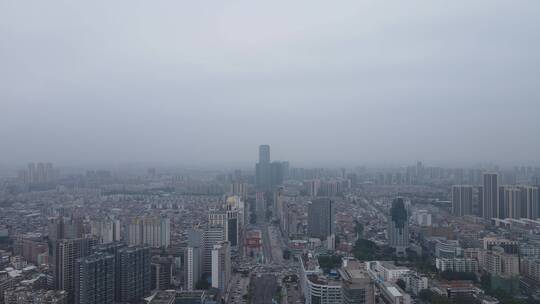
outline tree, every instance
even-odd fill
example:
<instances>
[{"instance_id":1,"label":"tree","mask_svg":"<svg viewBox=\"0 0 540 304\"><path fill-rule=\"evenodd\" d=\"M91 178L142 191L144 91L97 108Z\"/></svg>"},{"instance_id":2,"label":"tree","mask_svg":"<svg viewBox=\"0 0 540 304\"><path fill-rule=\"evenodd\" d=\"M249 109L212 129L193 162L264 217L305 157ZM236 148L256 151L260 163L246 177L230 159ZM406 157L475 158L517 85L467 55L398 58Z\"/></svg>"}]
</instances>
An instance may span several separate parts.
<instances>
[{"instance_id":1,"label":"tree","mask_svg":"<svg viewBox=\"0 0 540 304\"><path fill-rule=\"evenodd\" d=\"M483 274L481 277L480 282L481 280L481 285L482 289L489 293L491 292L491 276L488 274Z\"/></svg>"},{"instance_id":2,"label":"tree","mask_svg":"<svg viewBox=\"0 0 540 304\"><path fill-rule=\"evenodd\" d=\"M372 260L374 259L376 250L377 250L377 247L375 243L369 240L363 239L358 239L355 244L355 245L353 249L353 255L359 260L365 261Z\"/></svg>"},{"instance_id":3,"label":"tree","mask_svg":"<svg viewBox=\"0 0 540 304\"><path fill-rule=\"evenodd\" d=\"M202 277L204 278L199 279L196 284L196 289L201 290L206 290L210 288L211 286L211 285L208 281L206 277Z\"/></svg>"},{"instance_id":4,"label":"tree","mask_svg":"<svg viewBox=\"0 0 540 304\"><path fill-rule=\"evenodd\" d=\"M406 290L406 282L404 280L400 279L399 278L396 282L396 283L401 289Z\"/></svg>"},{"instance_id":5,"label":"tree","mask_svg":"<svg viewBox=\"0 0 540 304\"><path fill-rule=\"evenodd\" d=\"M326 272L337 267L341 265L342 259L342 257L337 255L319 255L318 258L319 266Z\"/></svg>"},{"instance_id":6,"label":"tree","mask_svg":"<svg viewBox=\"0 0 540 304\"><path fill-rule=\"evenodd\" d=\"M452 303L450 299L446 297L439 295L435 294L431 299L431 302L429 303L436 304L450 304Z\"/></svg>"},{"instance_id":7,"label":"tree","mask_svg":"<svg viewBox=\"0 0 540 304\"><path fill-rule=\"evenodd\" d=\"M442 278L450 281L455 280L468 280L476 282L477 278L475 274L474 273L460 272L448 271L444 271L439 274Z\"/></svg>"},{"instance_id":8,"label":"tree","mask_svg":"<svg viewBox=\"0 0 540 304\"><path fill-rule=\"evenodd\" d=\"M419 292L419 297L422 301L426 302L430 302L434 294L431 290L427 289L424 289Z\"/></svg>"}]
</instances>

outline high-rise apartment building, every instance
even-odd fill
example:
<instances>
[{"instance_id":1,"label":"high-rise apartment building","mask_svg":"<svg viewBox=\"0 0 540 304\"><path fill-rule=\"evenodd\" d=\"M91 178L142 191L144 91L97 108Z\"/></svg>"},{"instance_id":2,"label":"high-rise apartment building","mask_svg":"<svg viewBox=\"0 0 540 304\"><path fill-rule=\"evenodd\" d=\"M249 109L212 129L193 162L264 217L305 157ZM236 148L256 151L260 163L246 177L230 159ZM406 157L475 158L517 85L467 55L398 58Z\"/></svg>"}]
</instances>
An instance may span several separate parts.
<instances>
[{"instance_id":1,"label":"high-rise apartment building","mask_svg":"<svg viewBox=\"0 0 540 304\"><path fill-rule=\"evenodd\" d=\"M173 263L172 259L168 257L154 256L151 260L151 290L166 290L170 288L172 282L173 270Z\"/></svg>"},{"instance_id":2,"label":"high-rise apartment building","mask_svg":"<svg viewBox=\"0 0 540 304\"><path fill-rule=\"evenodd\" d=\"M29 184L36 185L40 185L50 183L58 178L59 172L55 170L52 163L41 163L34 164L36 163L29 163L27 169L22 171L19 175L22 181Z\"/></svg>"},{"instance_id":3,"label":"high-rise apartment building","mask_svg":"<svg viewBox=\"0 0 540 304\"><path fill-rule=\"evenodd\" d=\"M523 212L524 207L522 206L523 202L521 198L522 191L519 188L506 186L504 187L499 187L500 190L499 195L499 204L502 206L500 214L501 218L512 218L517 219L522 218Z\"/></svg>"},{"instance_id":4,"label":"high-rise apartment building","mask_svg":"<svg viewBox=\"0 0 540 304\"><path fill-rule=\"evenodd\" d=\"M118 273L116 279L115 302L132 302L139 301L144 297L149 295L151 290L151 256L149 247L125 247L118 250L116 261L116 270Z\"/></svg>"},{"instance_id":5,"label":"high-rise apartment building","mask_svg":"<svg viewBox=\"0 0 540 304\"><path fill-rule=\"evenodd\" d=\"M456 185L452 187L452 212L454 216L462 216L472 214L473 202L473 187L464 185Z\"/></svg>"},{"instance_id":6,"label":"high-rise apartment building","mask_svg":"<svg viewBox=\"0 0 540 304\"><path fill-rule=\"evenodd\" d=\"M409 246L409 232L408 213L403 198L397 198L393 201L388 220L388 230L389 246L396 250L396 255L401 256L406 255L406 250Z\"/></svg>"},{"instance_id":7,"label":"high-rise apartment building","mask_svg":"<svg viewBox=\"0 0 540 304\"><path fill-rule=\"evenodd\" d=\"M106 253L97 253L78 259L75 268L75 304L112 304L114 300L115 268L115 259L113 255Z\"/></svg>"},{"instance_id":8,"label":"high-rise apartment building","mask_svg":"<svg viewBox=\"0 0 540 304\"><path fill-rule=\"evenodd\" d=\"M328 198L318 198L310 202L308 206L308 233L310 237L320 238L321 240L325 240L334 233L334 220L335 214L333 201Z\"/></svg>"},{"instance_id":9,"label":"high-rise apartment building","mask_svg":"<svg viewBox=\"0 0 540 304\"><path fill-rule=\"evenodd\" d=\"M521 194L521 198L523 202L522 205L522 216L531 219L536 219L540 216L539 211L540 213L540 205L539 188L535 186L520 186Z\"/></svg>"},{"instance_id":10,"label":"high-rise apartment building","mask_svg":"<svg viewBox=\"0 0 540 304\"><path fill-rule=\"evenodd\" d=\"M484 173L483 178L482 197L483 201L482 205L483 217L487 219L496 218L500 218L501 214L501 209L499 205L499 194L498 173Z\"/></svg>"},{"instance_id":11,"label":"high-rise apartment building","mask_svg":"<svg viewBox=\"0 0 540 304\"><path fill-rule=\"evenodd\" d=\"M321 183L319 179L314 179L306 181L304 183L307 192L310 197L314 198L318 196L321 187Z\"/></svg>"},{"instance_id":12,"label":"high-rise apartment building","mask_svg":"<svg viewBox=\"0 0 540 304\"><path fill-rule=\"evenodd\" d=\"M121 237L121 227L120 220L112 218L107 218L99 220L95 220L91 222L91 234L99 240L99 242L105 244L120 241Z\"/></svg>"},{"instance_id":13,"label":"high-rise apartment building","mask_svg":"<svg viewBox=\"0 0 540 304\"><path fill-rule=\"evenodd\" d=\"M74 303L75 293L75 275L76 261L93 253L94 248L97 244L97 240L88 238L78 238L76 239L63 239L56 241L53 245L52 263L54 284L55 289L60 290L65 290L68 294L69 303Z\"/></svg>"},{"instance_id":14,"label":"high-rise apartment building","mask_svg":"<svg viewBox=\"0 0 540 304\"><path fill-rule=\"evenodd\" d=\"M48 219L48 234L49 240L53 243L61 239L71 239L80 238L83 236L84 232L83 222L81 218L77 218L60 216L58 217Z\"/></svg>"},{"instance_id":15,"label":"high-rise apartment building","mask_svg":"<svg viewBox=\"0 0 540 304\"><path fill-rule=\"evenodd\" d=\"M247 183L239 182L235 182L231 184L231 186L230 191L232 195L239 196L244 202L247 198L248 189L248 185Z\"/></svg>"},{"instance_id":16,"label":"high-rise apartment building","mask_svg":"<svg viewBox=\"0 0 540 304\"><path fill-rule=\"evenodd\" d=\"M170 219L163 217L150 217L132 218L128 225L128 244L133 245L144 245L156 248L167 248L170 244Z\"/></svg>"}]
</instances>

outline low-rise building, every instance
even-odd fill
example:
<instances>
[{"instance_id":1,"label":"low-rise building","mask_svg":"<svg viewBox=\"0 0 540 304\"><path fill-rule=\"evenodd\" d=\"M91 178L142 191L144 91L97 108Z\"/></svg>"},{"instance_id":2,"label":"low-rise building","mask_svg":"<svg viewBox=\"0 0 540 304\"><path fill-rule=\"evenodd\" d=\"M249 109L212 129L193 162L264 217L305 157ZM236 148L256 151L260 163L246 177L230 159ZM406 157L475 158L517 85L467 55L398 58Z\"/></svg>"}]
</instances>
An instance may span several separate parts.
<instances>
[{"instance_id":1,"label":"low-rise building","mask_svg":"<svg viewBox=\"0 0 540 304\"><path fill-rule=\"evenodd\" d=\"M470 281L438 281L433 284L434 285L431 289L436 293L442 296L449 298L454 302L458 298L462 299L463 298L471 298L472 300L474 294L475 288L474 284Z\"/></svg>"},{"instance_id":2,"label":"low-rise building","mask_svg":"<svg viewBox=\"0 0 540 304\"><path fill-rule=\"evenodd\" d=\"M449 259L445 258L436 258L436 266L437 270L442 271L465 272L478 273L478 261L474 259L466 258L453 258Z\"/></svg>"},{"instance_id":3,"label":"low-rise building","mask_svg":"<svg viewBox=\"0 0 540 304\"><path fill-rule=\"evenodd\" d=\"M536 258L523 258L521 261L521 274L526 277L538 283L540 283L540 259Z\"/></svg>"},{"instance_id":4,"label":"low-rise building","mask_svg":"<svg viewBox=\"0 0 540 304\"><path fill-rule=\"evenodd\" d=\"M305 254L300 257L300 263L301 267L300 280L302 291L306 300L305 304L315 304L319 303L332 304L342 304L342 286L341 281L324 274L318 263L317 259L310 254Z\"/></svg>"},{"instance_id":5,"label":"low-rise building","mask_svg":"<svg viewBox=\"0 0 540 304\"><path fill-rule=\"evenodd\" d=\"M410 272L409 268L401 266L397 266L393 263L389 261L370 261L367 265L368 273L374 278L380 281L387 282L395 282L399 279L403 278Z\"/></svg>"},{"instance_id":6,"label":"low-rise building","mask_svg":"<svg viewBox=\"0 0 540 304\"><path fill-rule=\"evenodd\" d=\"M483 266L484 270L489 273L493 275L510 276L515 276L519 275L519 258L517 255L505 253L503 250L499 249L500 250L488 250L484 252L482 256Z\"/></svg>"},{"instance_id":7,"label":"low-rise building","mask_svg":"<svg viewBox=\"0 0 540 304\"><path fill-rule=\"evenodd\" d=\"M43 304L68 304L67 297L67 292L62 290L36 290L32 288L23 287L19 287L19 288L8 290L4 292L4 304L32 304L36 303Z\"/></svg>"},{"instance_id":8,"label":"low-rise building","mask_svg":"<svg viewBox=\"0 0 540 304\"><path fill-rule=\"evenodd\" d=\"M343 267L339 270L342 280L342 304L371 304L375 303L374 288L374 283L367 272L365 265L355 260L349 260L345 259L343 262Z\"/></svg>"},{"instance_id":9,"label":"low-rise building","mask_svg":"<svg viewBox=\"0 0 540 304\"><path fill-rule=\"evenodd\" d=\"M428 288L428 277L415 272L411 272L407 274L405 278L406 286L407 291L412 293L414 295L418 295L420 291Z\"/></svg>"},{"instance_id":10,"label":"low-rise building","mask_svg":"<svg viewBox=\"0 0 540 304\"><path fill-rule=\"evenodd\" d=\"M384 282L379 285L381 293L381 299L387 304L408 304L412 303L410 295L401 289L396 283L390 282Z\"/></svg>"}]
</instances>

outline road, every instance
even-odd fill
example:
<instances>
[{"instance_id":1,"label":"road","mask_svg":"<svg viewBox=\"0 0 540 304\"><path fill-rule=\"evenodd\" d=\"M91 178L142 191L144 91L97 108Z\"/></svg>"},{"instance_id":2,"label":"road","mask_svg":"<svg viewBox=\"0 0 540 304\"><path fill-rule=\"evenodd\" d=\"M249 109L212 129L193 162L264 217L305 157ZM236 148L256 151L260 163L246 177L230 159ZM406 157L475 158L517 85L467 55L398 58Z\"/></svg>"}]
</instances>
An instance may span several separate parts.
<instances>
[{"instance_id":1,"label":"road","mask_svg":"<svg viewBox=\"0 0 540 304\"><path fill-rule=\"evenodd\" d=\"M277 279L275 275L265 274L253 276L251 281L250 294L250 303L257 304L272 304L272 300L277 293L278 284L277 283Z\"/></svg>"},{"instance_id":2,"label":"road","mask_svg":"<svg viewBox=\"0 0 540 304\"><path fill-rule=\"evenodd\" d=\"M269 232L268 224L265 222L260 224L260 228L262 233L263 240L262 238L263 246L263 253L265 258L264 259L266 263L271 263L273 260L272 249Z\"/></svg>"},{"instance_id":3,"label":"road","mask_svg":"<svg viewBox=\"0 0 540 304\"><path fill-rule=\"evenodd\" d=\"M239 274L234 274L230 284L232 285L228 294L227 303L233 303L238 304L247 302L241 297L245 294L250 293L249 303L272 303L272 299L278 300L277 287L282 285L281 304L289 303L298 304L302 303L302 297L300 289L297 282L292 282L286 283L282 280L287 276L294 275L299 276L299 264L292 259L288 260L283 259L283 250L287 247L286 243L282 237L278 227L267 223L264 218L253 225L261 230L262 238L262 248L265 262L261 263L248 257L242 258L236 262L238 266L245 268L250 269L250 273L249 277L243 277ZM246 289L249 282L249 291Z\"/></svg>"},{"instance_id":4,"label":"road","mask_svg":"<svg viewBox=\"0 0 540 304\"><path fill-rule=\"evenodd\" d=\"M234 273L231 279L229 289L229 294L228 292L226 303L237 304L244 304L248 302L242 297L247 294L247 288L249 284L249 278L241 276L239 273Z\"/></svg>"}]
</instances>

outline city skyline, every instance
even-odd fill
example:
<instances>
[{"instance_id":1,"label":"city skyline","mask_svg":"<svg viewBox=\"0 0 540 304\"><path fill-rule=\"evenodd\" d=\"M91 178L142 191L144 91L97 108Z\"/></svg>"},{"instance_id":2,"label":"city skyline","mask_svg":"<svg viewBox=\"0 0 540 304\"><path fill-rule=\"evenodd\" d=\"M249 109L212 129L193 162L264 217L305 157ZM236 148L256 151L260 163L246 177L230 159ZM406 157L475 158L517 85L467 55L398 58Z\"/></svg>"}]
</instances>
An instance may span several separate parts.
<instances>
[{"instance_id":1,"label":"city skyline","mask_svg":"<svg viewBox=\"0 0 540 304\"><path fill-rule=\"evenodd\" d=\"M41 159L60 164L138 162L153 161L191 165L254 162L253 147L265 142L273 146L275 158L303 164L332 163L344 164L409 163L418 160L434 163L537 163L540 144L535 135L540 130L538 76L540 45L536 38L538 2L483 1L445 4L417 2L387 4L375 1L347 1L339 5L302 0L294 4L282 1L260 4L244 1L211 5L163 1L147 4L128 1L109 2L95 1L82 6L57 1L4 2L0 3L0 36L5 47L0 50L0 89L2 154L0 164L24 163ZM410 7L422 7L410 15Z\"/></svg>"}]
</instances>

